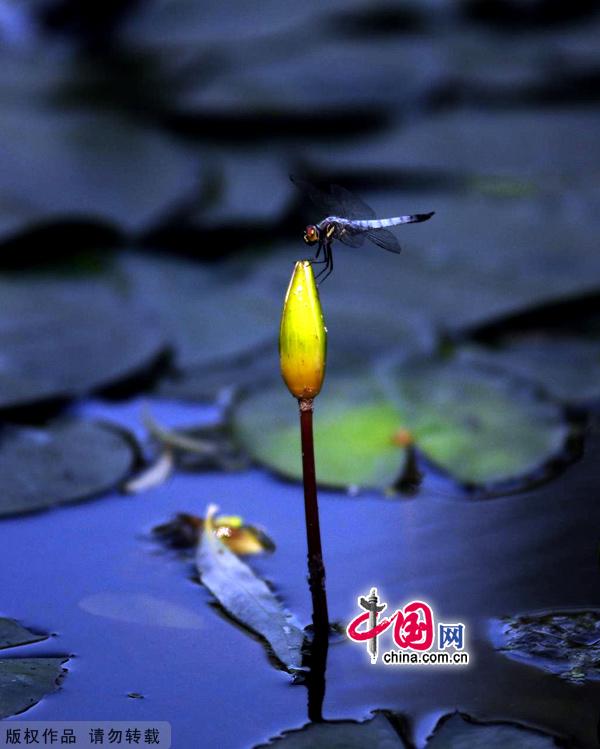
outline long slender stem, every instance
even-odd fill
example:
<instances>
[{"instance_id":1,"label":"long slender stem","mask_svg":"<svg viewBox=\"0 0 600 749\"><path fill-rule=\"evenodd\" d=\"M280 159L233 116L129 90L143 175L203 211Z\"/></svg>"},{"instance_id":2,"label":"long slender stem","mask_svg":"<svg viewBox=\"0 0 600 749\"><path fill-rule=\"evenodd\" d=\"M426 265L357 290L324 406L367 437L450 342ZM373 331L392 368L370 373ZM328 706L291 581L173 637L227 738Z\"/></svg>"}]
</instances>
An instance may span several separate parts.
<instances>
[{"instance_id":1,"label":"long slender stem","mask_svg":"<svg viewBox=\"0 0 600 749\"><path fill-rule=\"evenodd\" d=\"M309 584L313 605L313 622L315 629L322 628L328 630L329 624L325 583L325 571L323 561L318 507L313 438L313 402L309 399L299 399L300 413L303 476L308 553Z\"/></svg>"},{"instance_id":2,"label":"long slender stem","mask_svg":"<svg viewBox=\"0 0 600 749\"><path fill-rule=\"evenodd\" d=\"M307 679L308 695L308 716L311 721L318 722L323 720L322 709L325 692L325 674L327 658L329 631L329 622L325 583L325 570L323 561L318 507L313 438L313 402L309 399L299 399L306 526L307 535L309 584L313 607L313 637L310 653L310 672Z\"/></svg>"}]
</instances>

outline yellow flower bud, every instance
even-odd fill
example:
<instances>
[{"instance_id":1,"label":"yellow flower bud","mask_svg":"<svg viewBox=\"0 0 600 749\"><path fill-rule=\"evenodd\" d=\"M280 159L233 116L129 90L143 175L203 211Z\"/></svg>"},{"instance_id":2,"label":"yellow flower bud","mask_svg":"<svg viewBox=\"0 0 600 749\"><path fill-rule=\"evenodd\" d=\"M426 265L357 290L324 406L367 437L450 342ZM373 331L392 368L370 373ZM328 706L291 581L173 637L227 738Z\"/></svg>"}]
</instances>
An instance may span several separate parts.
<instances>
[{"instance_id":1,"label":"yellow flower bud","mask_svg":"<svg viewBox=\"0 0 600 749\"><path fill-rule=\"evenodd\" d=\"M326 331L316 283L311 262L306 260L296 262L284 302L280 331L279 346L281 370L283 378L292 395L299 399L312 399L319 393L324 379L326 362Z\"/></svg>"}]
</instances>

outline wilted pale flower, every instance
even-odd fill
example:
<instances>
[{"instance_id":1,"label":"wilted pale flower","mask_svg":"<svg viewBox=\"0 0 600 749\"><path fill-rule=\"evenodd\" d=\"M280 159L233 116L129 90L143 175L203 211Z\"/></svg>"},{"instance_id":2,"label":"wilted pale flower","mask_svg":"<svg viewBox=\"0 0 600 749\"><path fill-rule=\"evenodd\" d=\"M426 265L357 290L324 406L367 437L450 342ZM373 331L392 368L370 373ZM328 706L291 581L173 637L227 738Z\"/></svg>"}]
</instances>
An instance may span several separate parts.
<instances>
[{"instance_id":1,"label":"wilted pale flower","mask_svg":"<svg viewBox=\"0 0 600 749\"><path fill-rule=\"evenodd\" d=\"M324 380L326 361L326 339L327 335L316 283L311 262L306 260L296 262L285 299L281 322L279 344L281 371L284 380L292 395L299 399L312 399L319 393Z\"/></svg>"}]
</instances>

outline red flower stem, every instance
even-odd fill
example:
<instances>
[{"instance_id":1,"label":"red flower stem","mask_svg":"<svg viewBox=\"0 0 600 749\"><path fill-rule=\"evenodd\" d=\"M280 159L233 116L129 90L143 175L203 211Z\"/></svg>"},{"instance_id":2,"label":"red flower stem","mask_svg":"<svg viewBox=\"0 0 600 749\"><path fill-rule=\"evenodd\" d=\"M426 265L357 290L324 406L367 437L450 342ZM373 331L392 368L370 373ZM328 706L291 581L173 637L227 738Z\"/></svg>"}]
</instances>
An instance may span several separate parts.
<instances>
[{"instance_id":1,"label":"red flower stem","mask_svg":"<svg viewBox=\"0 0 600 749\"><path fill-rule=\"evenodd\" d=\"M299 399L301 434L303 477L308 554L309 585L313 606L313 624L315 634L319 632L328 636L329 626L328 611L325 584L325 573L322 552L318 506L315 466L313 432L313 399Z\"/></svg>"}]
</instances>

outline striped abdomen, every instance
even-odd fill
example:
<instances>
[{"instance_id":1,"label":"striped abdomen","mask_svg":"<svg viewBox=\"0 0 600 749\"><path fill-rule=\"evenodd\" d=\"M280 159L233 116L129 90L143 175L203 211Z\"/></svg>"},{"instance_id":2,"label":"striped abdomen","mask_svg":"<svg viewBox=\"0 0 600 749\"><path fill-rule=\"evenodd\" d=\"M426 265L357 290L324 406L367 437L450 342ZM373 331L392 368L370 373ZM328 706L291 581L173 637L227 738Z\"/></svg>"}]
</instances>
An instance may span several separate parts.
<instances>
[{"instance_id":1,"label":"striped abdomen","mask_svg":"<svg viewBox=\"0 0 600 749\"><path fill-rule=\"evenodd\" d=\"M418 214L402 216L384 219L360 220L350 220L342 219L342 222L350 224L358 228L365 229L377 229L409 223L421 222L430 218L434 213L428 213L426 214Z\"/></svg>"}]
</instances>

